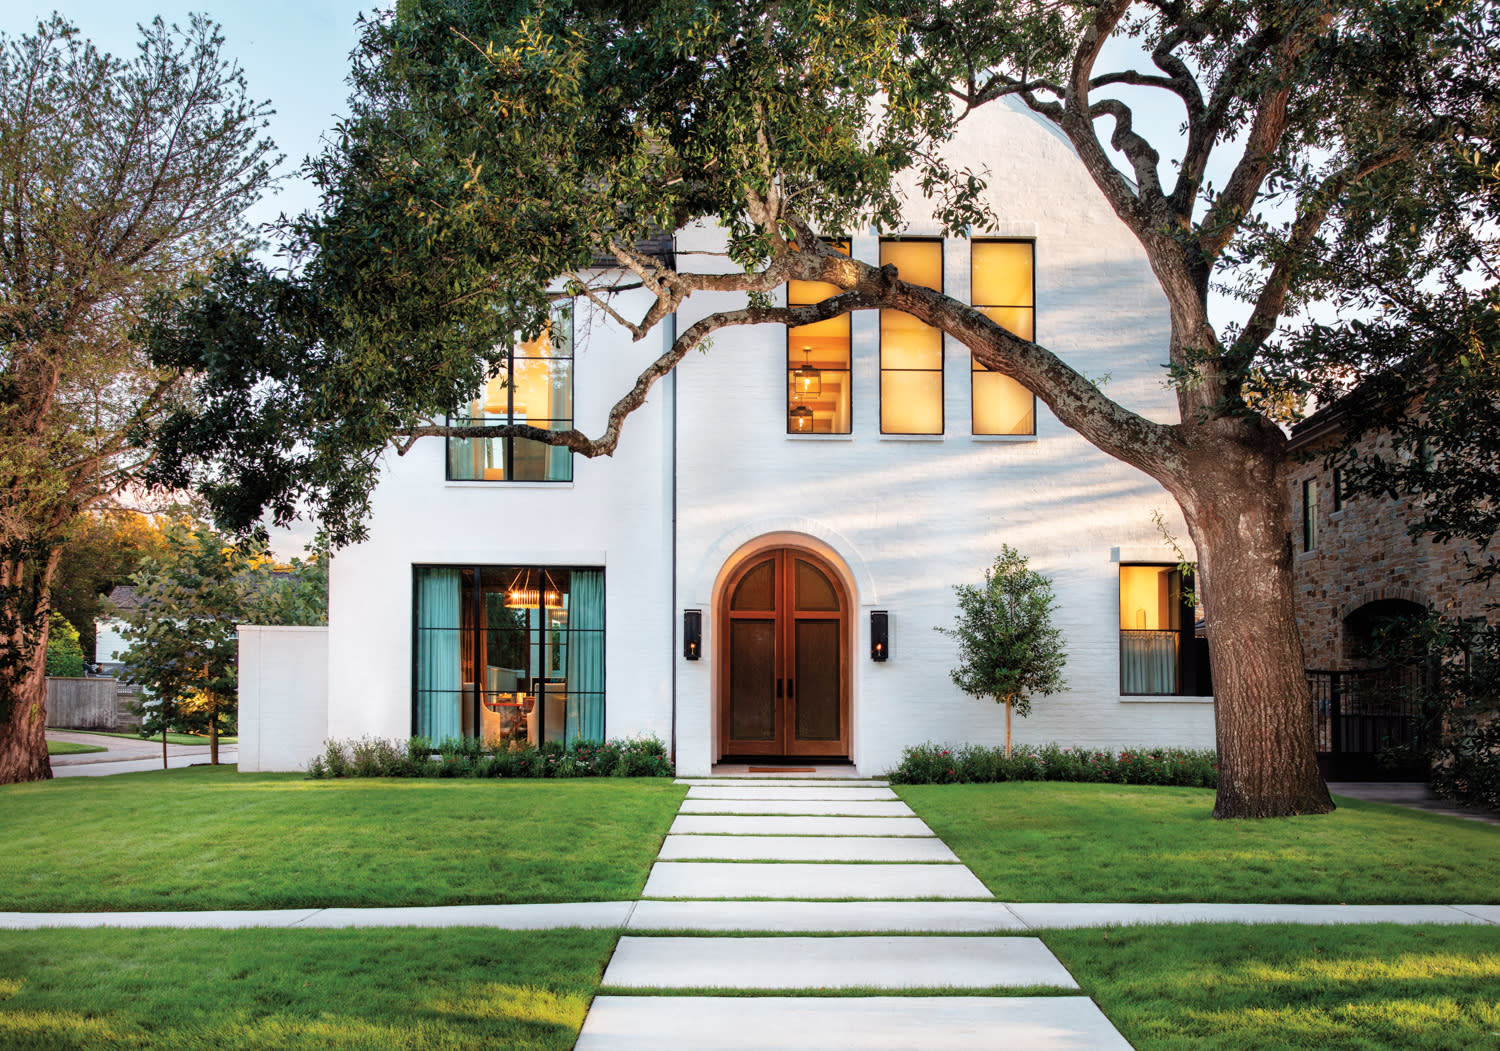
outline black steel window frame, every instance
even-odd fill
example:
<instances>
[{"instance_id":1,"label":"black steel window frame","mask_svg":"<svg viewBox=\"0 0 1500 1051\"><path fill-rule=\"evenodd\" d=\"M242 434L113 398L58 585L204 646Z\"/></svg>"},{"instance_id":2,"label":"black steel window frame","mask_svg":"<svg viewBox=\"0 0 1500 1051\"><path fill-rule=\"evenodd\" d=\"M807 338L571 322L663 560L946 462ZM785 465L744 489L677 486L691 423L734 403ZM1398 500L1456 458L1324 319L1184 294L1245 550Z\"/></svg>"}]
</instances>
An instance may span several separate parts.
<instances>
[{"instance_id":1,"label":"black steel window frame","mask_svg":"<svg viewBox=\"0 0 1500 1051\"><path fill-rule=\"evenodd\" d=\"M1116 575L1117 589L1116 618L1119 618L1119 570L1132 567L1148 567L1174 570L1178 574L1179 610L1178 644L1175 693L1126 692L1124 680L1123 638L1136 629L1119 628L1120 643L1116 653L1121 697L1154 696L1212 696L1212 676L1207 636L1200 638L1197 633L1196 607L1187 601L1195 592L1195 576L1190 572L1183 571L1179 565L1168 563L1129 562L1118 565ZM1155 628L1146 633L1158 633Z\"/></svg>"},{"instance_id":2,"label":"black steel window frame","mask_svg":"<svg viewBox=\"0 0 1500 1051\"><path fill-rule=\"evenodd\" d=\"M417 665L419 649L418 571L425 569L446 569L474 572L476 585L473 589L470 627L472 652L477 656L482 649L481 636L487 629L483 624L482 610L483 590L478 584L484 570L516 570L537 572L540 577L547 572L600 572L603 576L605 606L607 610L608 578L605 566L520 564L514 563L464 564L430 562L412 564L411 639L411 737L418 737L418 672ZM546 714L545 704L547 675L538 676L540 688L536 700L540 742L545 742ZM470 698L472 723L476 728L481 725L480 709L485 691L480 688L477 678ZM600 632L604 635L604 665L601 694L605 720L607 725L608 692L607 671L608 623ZM568 644L572 645L573 619L570 614L567 634Z\"/></svg>"},{"instance_id":3,"label":"black steel window frame","mask_svg":"<svg viewBox=\"0 0 1500 1051\"><path fill-rule=\"evenodd\" d=\"M970 284L972 298L974 264L972 248L974 244L995 243L1018 243L1030 245L1031 250L1031 299L1032 341L1036 339L1037 306L1036 283L1036 240L1032 238L1017 238L992 237L971 239ZM971 432L980 437L991 437L1000 435L979 434L973 430L975 415L975 398L973 376L978 371L990 371L977 362L971 350L970 386L971 390ZM1030 432L1016 432L1014 436L1036 436L1037 429L1036 395L1027 388L1032 398L1031 428ZM1019 304L983 304L970 302L975 309L998 308L1017 309Z\"/></svg>"},{"instance_id":4,"label":"black steel window frame","mask_svg":"<svg viewBox=\"0 0 1500 1051\"><path fill-rule=\"evenodd\" d=\"M514 475L514 443L520 439L508 438L478 438L472 439L448 438L445 442L444 467L446 481L477 482L502 484L520 481L535 484L572 484L573 451L568 452L568 469L566 478L516 479ZM456 441L497 441L502 443L504 479L467 478L455 478L453 472L452 444ZM570 303L564 310L553 310L553 321L565 315L569 330L567 355L550 355L547 360L564 360L568 362L568 385L569 415L565 420L556 418L546 421L553 424L566 422L568 429L572 428L576 403L576 355L573 307ZM505 368L509 379L506 389L506 420L492 424L500 427L514 422L514 385L516 348L513 344L506 353ZM469 417L456 417L451 414L444 419L448 426L472 425L475 421Z\"/></svg>"},{"instance_id":5,"label":"black steel window frame","mask_svg":"<svg viewBox=\"0 0 1500 1051\"><path fill-rule=\"evenodd\" d=\"M1316 479L1305 479L1302 484L1302 549L1304 553L1316 550L1318 546L1318 524L1317 520L1318 504L1318 484Z\"/></svg>"},{"instance_id":6,"label":"black steel window frame","mask_svg":"<svg viewBox=\"0 0 1500 1051\"><path fill-rule=\"evenodd\" d=\"M844 315L850 326L849 341L847 349L847 366L843 369L820 369L819 372L843 372L849 404L848 414L849 424L847 430L822 432L826 434L849 435L853 433L856 408L856 403L853 394L853 350L852 325L853 311ZM792 376L797 367L793 360L792 331L796 326L786 325L785 330L787 352L788 402L785 425L787 435L810 434L819 432L797 432L791 428L790 415L793 406L791 400ZM852 259L853 239L843 235L833 235L822 239ZM791 281L787 283L787 306L812 304L792 304L790 293Z\"/></svg>"}]
</instances>

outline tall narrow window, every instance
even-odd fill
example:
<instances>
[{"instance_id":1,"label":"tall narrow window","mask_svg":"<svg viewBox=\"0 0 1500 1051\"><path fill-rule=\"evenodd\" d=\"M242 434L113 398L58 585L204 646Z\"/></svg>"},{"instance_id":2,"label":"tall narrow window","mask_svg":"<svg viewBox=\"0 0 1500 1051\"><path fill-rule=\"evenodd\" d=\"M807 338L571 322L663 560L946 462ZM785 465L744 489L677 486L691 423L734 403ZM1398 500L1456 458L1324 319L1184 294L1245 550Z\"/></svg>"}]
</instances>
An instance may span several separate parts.
<instances>
[{"instance_id":1,"label":"tall narrow window","mask_svg":"<svg viewBox=\"0 0 1500 1051\"><path fill-rule=\"evenodd\" d=\"M1020 338L1031 340L1035 339L1034 246L1030 241L974 241L971 246L971 303L998 324ZM1031 391L1011 377L989 370L971 355L971 388L973 433L977 435L1035 435L1035 398Z\"/></svg>"},{"instance_id":2,"label":"tall narrow window","mask_svg":"<svg viewBox=\"0 0 1500 1051\"><path fill-rule=\"evenodd\" d=\"M464 415L450 418L455 425L525 424L551 431L569 430L573 424L573 337L571 308L554 310L550 325L534 340L517 342ZM448 439L448 478L452 480L512 481L571 481L571 450L523 438L482 438L474 439Z\"/></svg>"},{"instance_id":3,"label":"tall narrow window","mask_svg":"<svg viewBox=\"0 0 1500 1051\"><path fill-rule=\"evenodd\" d=\"M1207 639L1198 610L1189 600L1197 597L1192 595L1192 580L1174 566L1152 565L1121 565L1119 572L1120 655L1120 689L1122 695L1169 695L1206 696L1212 693Z\"/></svg>"},{"instance_id":4,"label":"tall narrow window","mask_svg":"<svg viewBox=\"0 0 1500 1051\"><path fill-rule=\"evenodd\" d=\"M943 394L943 332L906 313L895 310L880 310L880 377L881 434L942 434L944 429ZM881 240L880 265L895 265L901 281L943 291L942 241L933 240Z\"/></svg>"},{"instance_id":5,"label":"tall narrow window","mask_svg":"<svg viewBox=\"0 0 1500 1051\"><path fill-rule=\"evenodd\" d=\"M604 709L604 575L602 569L537 566L420 566L414 568L413 732L435 743L446 738L479 738L492 748L517 743L602 741L605 732Z\"/></svg>"},{"instance_id":6,"label":"tall narrow window","mask_svg":"<svg viewBox=\"0 0 1500 1051\"><path fill-rule=\"evenodd\" d=\"M1303 501L1302 515L1303 535L1303 552L1314 551L1318 545L1318 524L1317 520L1318 502L1318 483L1314 478L1303 481L1302 491Z\"/></svg>"},{"instance_id":7,"label":"tall narrow window","mask_svg":"<svg viewBox=\"0 0 1500 1051\"><path fill-rule=\"evenodd\" d=\"M787 329L788 410L787 431L793 434L849 434L851 430L850 314ZM842 290L828 282L788 281L788 304L794 306L814 304L840 294ZM832 246L847 255L850 250L849 242L837 242Z\"/></svg>"}]
</instances>

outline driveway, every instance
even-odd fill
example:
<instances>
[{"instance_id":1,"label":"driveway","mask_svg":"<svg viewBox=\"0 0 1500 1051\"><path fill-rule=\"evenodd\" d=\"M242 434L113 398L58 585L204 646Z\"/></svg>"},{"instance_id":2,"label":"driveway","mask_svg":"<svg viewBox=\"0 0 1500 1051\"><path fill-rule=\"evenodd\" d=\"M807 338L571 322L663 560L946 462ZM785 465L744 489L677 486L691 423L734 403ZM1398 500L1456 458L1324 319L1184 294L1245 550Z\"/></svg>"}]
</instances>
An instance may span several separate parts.
<instances>
[{"instance_id":1,"label":"driveway","mask_svg":"<svg viewBox=\"0 0 1500 1051\"><path fill-rule=\"evenodd\" d=\"M48 739L104 747L108 751L52 756L50 760L54 777L83 776L102 776L119 773L160 770L162 766L162 746L160 742L135 738L120 738L84 732L48 729L46 733ZM185 745L167 744L167 766L176 768L209 763L210 749L208 745ZM237 763L237 745L220 745L220 764Z\"/></svg>"}]
</instances>

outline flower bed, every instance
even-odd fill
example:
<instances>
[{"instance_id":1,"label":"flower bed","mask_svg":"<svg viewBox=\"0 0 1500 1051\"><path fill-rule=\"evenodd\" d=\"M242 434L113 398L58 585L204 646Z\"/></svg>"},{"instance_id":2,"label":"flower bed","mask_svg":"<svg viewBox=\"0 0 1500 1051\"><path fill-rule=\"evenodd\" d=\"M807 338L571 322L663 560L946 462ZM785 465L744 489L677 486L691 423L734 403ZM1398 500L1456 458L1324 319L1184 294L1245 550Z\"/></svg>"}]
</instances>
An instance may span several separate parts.
<instances>
[{"instance_id":1,"label":"flower bed","mask_svg":"<svg viewBox=\"0 0 1500 1051\"><path fill-rule=\"evenodd\" d=\"M951 746L927 743L905 748L901 762L888 776L893 784L945 784L1017 781L1060 781L1212 787L1217 785L1217 757L1215 751L1172 748L1132 748L1117 752L1049 744L1039 747L1019 745L1008 758L1003 748L978 745Z\"/></svg>"},{"instance_id":2,"label":"flower bed","mask_svg":"<svg viewBox=\"0 0 1500 1051\"><path fill-rule=\"evenodd\" d=\"M513 747L507 742L484 743L473 739L446 739L435 744L420 736L404 741L368 737L325 742L324 752L309 763L308 776L313 779L355 777L564 778L581 777L673 777L675 769L662 741L652 736L602 742L576 741L565 748L557 742L546 742L539 748L528 745Z\"/></svg>"}]
</instances>

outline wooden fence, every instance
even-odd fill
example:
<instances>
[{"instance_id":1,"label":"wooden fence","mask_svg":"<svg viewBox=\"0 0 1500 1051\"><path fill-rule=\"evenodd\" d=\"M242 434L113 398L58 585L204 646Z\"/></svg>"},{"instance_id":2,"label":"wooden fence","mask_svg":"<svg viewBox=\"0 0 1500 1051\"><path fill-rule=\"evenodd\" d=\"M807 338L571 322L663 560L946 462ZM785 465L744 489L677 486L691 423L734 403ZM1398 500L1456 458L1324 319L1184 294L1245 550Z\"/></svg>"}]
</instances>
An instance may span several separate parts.
<instances>
[{"instance_id":1,"label":"wooden fence","mask_svg":"<svg viewBox=\"0 0 1500 1051\"><path fill-rule=\"evenodd\" d=\"M131 711L129 706L134 697L133 693L122 694L116 678L47 677L46 725L53 728L108 730L133 729L139 725L139 716Z\"/></svg>"}]
</instances>

